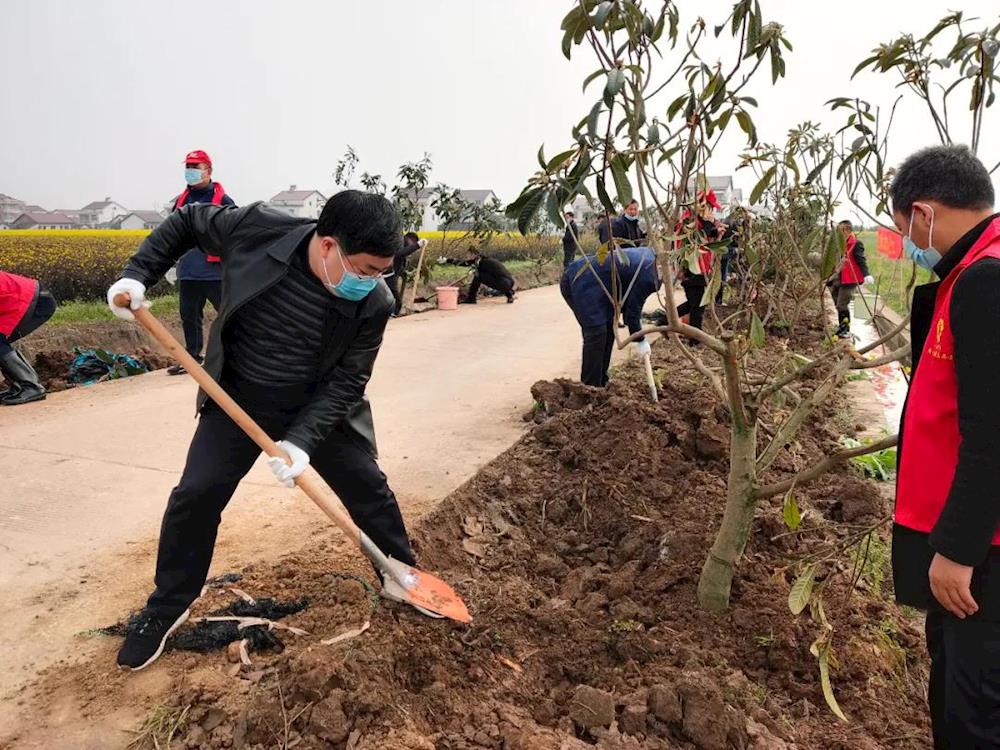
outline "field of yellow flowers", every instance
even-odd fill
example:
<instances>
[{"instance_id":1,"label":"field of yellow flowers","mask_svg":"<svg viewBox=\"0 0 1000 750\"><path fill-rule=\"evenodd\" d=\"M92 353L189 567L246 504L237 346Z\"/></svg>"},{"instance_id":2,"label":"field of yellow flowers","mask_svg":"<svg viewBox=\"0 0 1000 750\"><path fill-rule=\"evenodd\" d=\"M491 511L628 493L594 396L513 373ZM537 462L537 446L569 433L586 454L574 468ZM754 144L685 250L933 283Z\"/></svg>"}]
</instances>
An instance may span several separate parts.
<instances>
[{"instance_id":1,"label":"field of yellow flowers","mask_svg":"<svg viewBox=\"0 0 1000 750\"><path fill-rule=\"evenodd\" d=\"M59 301L101 299L109 285L117 279L128 258L133 254L149 232L144 230L0 230L0 269L41 280ZM535 261L554 257L561 252L560 237L525 237L515 234L494 235L481 249L501 261L524 260ZM461 232L419 232L429 242L424 262L431 264L439 257L461 257L470 246L481 244L477 240L463 236Z\"/></svg>"}]
</instances>

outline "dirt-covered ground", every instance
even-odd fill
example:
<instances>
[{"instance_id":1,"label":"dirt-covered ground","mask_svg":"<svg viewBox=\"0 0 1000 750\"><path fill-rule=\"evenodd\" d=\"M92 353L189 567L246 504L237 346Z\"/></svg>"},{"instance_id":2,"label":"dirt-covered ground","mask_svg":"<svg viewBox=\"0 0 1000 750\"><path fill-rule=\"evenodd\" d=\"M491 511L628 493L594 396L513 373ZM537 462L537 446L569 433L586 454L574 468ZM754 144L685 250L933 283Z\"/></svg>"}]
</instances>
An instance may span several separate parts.
<instances>
[{"instance_id":1,"label":"dirt-covered ground","mask_svg":"<svg viewBox=\"0 0 1000 750\"><path fill-rule=\"evenodd\" d=\"M289 748L546 750L550 748L803 748L927 748L924 692L926 668L919 620L890 604L883 545L875 542L853 591L845 583L852 571L832 580L823 597L833 636L832 685L849 723L838 721L826 706L811 645L821 631L808 612L792 617L786 602L799 558L829 547L888 516L886 491L847 467L796 492L803 519L799 533L790 534L782 518L781 497L763 504L734 587L730 612L718 617L698 609L694 590L724 502L728 433L723 409L675 351L661 341L654 349L655 366L664 373L661 401L651 404L635 368L624 368L604 392L563 381L537 383L532 432L445 500L413 530L421 565L454 583L473 612L471 627L427 619L401 605L376 604L355 576L373 578L362 561L345 562L332 543L316 542L272 565L250 566L233 586L253 596L308 601L306 609L279 620L309 634L276 631L284 649L250 650L249 665L239 663L238 648L202 653L172 651L150 669L169 682L168 701L149 702L146 730L137 736L137 747L171 736L175 748ZM45 695L76 694L82 723L112 710L135 678L111 667L118 640L108 636L101 661L54 668L20 698L28 711L45 711ZM777 479L813 461L851 427L848 406L839 400L825 407L776 463L768 478ZM217 588L196 605L196 616L233 603L239 592ZM321 642L368 623L368 631L327 646Z\"/></svg>"}]
</instances>

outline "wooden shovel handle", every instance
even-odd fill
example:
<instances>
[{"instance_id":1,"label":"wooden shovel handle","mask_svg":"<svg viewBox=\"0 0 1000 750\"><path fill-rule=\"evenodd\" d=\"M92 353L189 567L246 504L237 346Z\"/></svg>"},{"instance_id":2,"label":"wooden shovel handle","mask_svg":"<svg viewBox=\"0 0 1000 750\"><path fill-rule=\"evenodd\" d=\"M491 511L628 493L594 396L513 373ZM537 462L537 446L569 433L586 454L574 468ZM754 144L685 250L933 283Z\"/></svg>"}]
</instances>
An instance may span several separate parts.
<instances>
[{"instance_id":1,"label":"wooden shovel handle","mask_svg":"<svg viewBox=\"0 0 1000 750\"><path fill-rule=\"evenodd\" d=\"M136 319L165 350L182 365L203 390L261 449L267 456L283 458L287 461L288 457L270 437L223 389L179 343L164 325L144 307L132 311ZM326 491L310 476L303 474L296 478L296 483L325 514L360 547L361 543L359 529L345 512L334 503ZM119 293L114 298L114 304L119 307L129 308L131 300L127 294Z\"/></svg>"},{"instance_id":2,"label":"wooden shovel handle","mask_svg":"<svg viewBox=\"0 0 1000 750\"><path fill-rule=\"evenodd\" d=\"M421 248L417 264L412 288L410 291L410 299L408 307L412 309L415 303L415 299L420 281L420 275L425 255L426 245Z\"/></svg>"}]
</instances>

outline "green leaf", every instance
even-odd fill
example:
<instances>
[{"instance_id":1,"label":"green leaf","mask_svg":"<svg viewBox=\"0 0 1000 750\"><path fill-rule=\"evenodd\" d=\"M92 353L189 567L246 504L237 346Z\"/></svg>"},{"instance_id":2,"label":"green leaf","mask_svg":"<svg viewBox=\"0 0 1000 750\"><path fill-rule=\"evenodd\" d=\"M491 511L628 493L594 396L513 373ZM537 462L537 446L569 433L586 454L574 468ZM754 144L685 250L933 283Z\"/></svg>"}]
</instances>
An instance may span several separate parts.
<instances>
[{"instance_id":1,"label":"green leaf","mask_svg":"<svg viewBox=\"0 0 1000 750\"><path fill-rule=\"evenodd\" d=\"M703 295L700 306L707 307L713 304L717 293L721 287L721 273L715 272L710 275L708 284Z\"/></svg>"},{"instance_id":2,"label":"green leaf","mask_svg":"<svg viewBox=\"0 0 1000 750\"><path fill-rule=\"evenodd\" d=\"M599 264L603 265L607 259L609 254L611 245L610 246L610 242L599 245L596 252L596 257Z\"/></svg>"},{"instance_id":3,"label":"green leaf","mask_svg":"<svg viewBox=\"0 0 1000 750\"><path fill-rule=\"evenodd\" d=\"M615 206L607 191L606 185L603 176L598 175L596 181L598 197L605 210L610 214L614 214L616 210Z\"/></svg>"},{"instance_id":4,"label":"green leaf","mask_svg":"<svg viewBox=\"0 0 1000 750\"><path fill-rule=\"evenodd\" d=\"M546 203L546 208L549 220L557 227L562 228L565 222L563 214L563 207L559 199L559 193L562 191L550 191Z\"/></svg>"},{"instance_id":5,"label":"green leaf","mask_svg":"<svg viewBox=\"0 0 1000 750\"><path fill-rule=\"evenodd\" d=\"M821 639L814 643L810 650L818 659L822 692L829 708L842 721L847 723L848 719L840 707L834 695L829 670L829 661L831 648L825 634Z\"/></svg>"},{"instance_id":6,"label":"green leaf","mask_svg":"<svg viewBox=\"0 0 1000 750\"><path fill-rule=\"evenodd\" d=\"M851 80L859 73L864 69L879 59L880 54L875 54L865 59L858 64L854 70L851 75Z\"/></svg>"},{"instance_id":7,"label":"green leaf","mask_svg":"<svg viewBox=\"0 0 1000 750\"><path fill-rule=\"evenodd\" d=\"M615 68L607 72L607 80L605 90L606 96L614 97L623 89L626 79L624 71L618 68Z\"/></svg>"},{"instance_id":8,"label":"green leaf","mask_svg":"<svg viewBox=\"0 0 1000 750\"><path fill-rule=\"evenodd\" d=\"M676 115L688 100L688 94L683 94L676 99L668 106L667 115L668 120L673 120Z\"/></svg>"},{"instance_id":9,"label":"green leaf","mask_svg":"<svg viewBox=\"0 0 1000 750\"><path fill-rule=\"evenodd\" d=\"M785 497L783 507L783 518L786 525L790 530L794 531L798 529L801 523L801 516L800 511L794 496L794 491L791 489Z\"/></svg>"},{"instance_id":10,"label":"green leaf","mask_svg":"<svg viewBox=\"0 0 1000 750\"><path fill-rule=\"evenodd\" d=\"M541 169L544 170L546 169L546 160L544 154L544 143L539 148L537 155L537 159Z\"/></svg>"},{"instance_id":11,"label":"green leaf","mask_svg":"<svg viewBox=\"0 0 1000 750\"><path fill-rule=\"evenodd\" d=\"M748 137L751 144L752 145L756 143L757 139L755 126L748 112L741 110L735 113L736 118L741 128Z\"/></svg>"},{"instance_id":12,"label":"green leaf","mask_svg":"<svg viewBox=\"0 0 1000 750\"><path fill-rule=\"evenodd\" d=\"M654 146L660 142L660 133L658 124L656 120L654 120L649 127L647 135L647 143Z\"/></svg>"},{"instance_id":13,"label":"green leaf","mask_svg":"<svg viewBox=\"0 0 1000 750\"><path fill-rule=\"evenodd\" d=\"M765 341L765 333L763 324L755 311L752 316L750 331L750 343L753 348L763 348Z\"/></svg>"},{"instance_id":14,"label":"green leaf","mask_svg":"<svg viewBox=\"0 0 1000 750\"><path fill-rule=\"evenodd\" d=\"M605 71L603 68L599 68L588 76L584 81L582 87L583 92L585 92L589 84L598 78L604 75Z\"/></svg>"},{"instance_id":15,"label":"green leaf","mask_svg":"<svg viewBox=\"0 0 1000 750\"><path fill-rule=\"evenodd\" d=\"M614 6L614 2L606 1L605 2L601 2L596 11L593 23L595 28L602 31L608 15Z\"/></svg>"},{"instance_id":16,"label":"green leaf","mask_svg":"<svg viewBox=\"0 0 1000 750\"><path fill-rule=\"evenodd\" d=\"M526 199L518 215L517 220L518 230L522 235L527 234L528 227L545 198L546 192L544 188L536 188Z\"/></svg>"},{"instance_id":17,"label":"green leaf","mask_svg":"<svg viewBox=\"0 0 1000 750\"><path fill-rule=\"evenodd\" d=\"M809 564L796 580L791 589L788 599L788 603L791 613L797 616L808 606L815 581L816 564Z\"/></svg>"},{"instance_id":18,"label":"green leaf","mask_svg":"<svg viewBox=\"0 0 1000 750\"><path fill-rule=\"evenodd\" d=\"M830 231L820 270L821 278L826 279L832 275L845 249L845 240L842 234L835 229Z\"/></svg>"},{"instance_id":19,"label":"green leaf","mask_svg":"<svg viewBox=\"0 0 1000 750\"><path fill-rule=\"evenodd\" d=\"M759 202L764 192L774 177L776 170L776 166L771 166L765 172L752 191L749 200L753 206Z\"/></svg>"},{"instance_id":20,"label":"green leaf","mask_svg":"<svg viewBox=\"0 0 1000 750\"><path fill-rule=\"evenodd\" d=\"M632 199L632 191L628 176L624 158L621 154L617 154L611 161L610 165L619 201L624 208Z\"/></svg>"},{"instance_id":21,"label":"green leaf","mask_svg":"<svg viewBox=\"0 0 1000 750\"><path fill-rule=\"evenodd\" d=\"M562 166L565 162L577 152L577 149L571 149L560 153L550 159L547 163L544 168L546 172L551 172Z\"/></svg>"},{"instance_id":22,"label":"green leaf","mask_svg":"<svg viewBox=\"0 0 1000 750\"><path fill-rule=\"evenodd\" d=\"M594 104L587 118L588 137L594 140L597 136L597 128L600 114L603 110L603 101L599 101Z\"/></svg>"}]
</instances>

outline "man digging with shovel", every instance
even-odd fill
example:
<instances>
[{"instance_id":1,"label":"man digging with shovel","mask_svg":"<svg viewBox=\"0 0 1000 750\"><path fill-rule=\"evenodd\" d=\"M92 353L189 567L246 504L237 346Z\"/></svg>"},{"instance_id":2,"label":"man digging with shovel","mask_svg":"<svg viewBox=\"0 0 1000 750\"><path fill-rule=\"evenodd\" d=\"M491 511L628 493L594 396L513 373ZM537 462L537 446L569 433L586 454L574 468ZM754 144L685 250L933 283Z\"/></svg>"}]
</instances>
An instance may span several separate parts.
<instances>
[{"instance_id":1,"label":"man digging with shovel","mask_svg":"<svg viewBox=\"0 0 1000 750\"><path fill-rule=\"evenodd\" d=\"M221 256L224 279L221 309L211 331L204 368L282 448L292 463L274 457L268 461L277 479L290 488L310 463L341 499L354 522L383 553L409 566L416 563L396 500L377 464L373 422L365 391L395 301L383 280L389 272L401 241L401 222L385 197L347 189L330 198L317 222L276 213L257 203L243 208L196 204L174 213L144 241L108 294L109 305L116 316L129 320L145 303L145 292L193 245ZM138 671L161 655L168 636L183 624L206 579L222 511L262 450L237 424L200 390L197 403L200 416L179 484L173 489L162 522L153 592L118 654L118 666ZM123 293L132 299L128 308L121 305Z\"/></svg>"}]
</instances>

